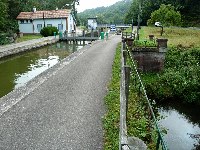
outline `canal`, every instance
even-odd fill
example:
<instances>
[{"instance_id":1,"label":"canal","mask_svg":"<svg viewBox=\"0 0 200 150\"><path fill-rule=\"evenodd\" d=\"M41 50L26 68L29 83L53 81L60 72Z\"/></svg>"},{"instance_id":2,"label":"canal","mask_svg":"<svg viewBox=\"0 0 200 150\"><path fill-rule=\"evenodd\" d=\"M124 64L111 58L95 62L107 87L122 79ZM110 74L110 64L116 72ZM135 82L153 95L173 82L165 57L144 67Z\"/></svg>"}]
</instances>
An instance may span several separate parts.
<instances>
[{"instance_id":1,"label":"canal","mask_svg":"<svg viewBox=\"0 0 200 150\"><path fill-rule=\"evenodd\" d=\"M0 59L0 97L2 97L10 92L15 89L22 86L35 77L44 71L53 66L68 56L72 53L82 48L84 46L82 45L68 44L65 42L61 42L40 48L24 53L13 56L8 57L6 58Z\"/></svg>"},{"instance_id":2,"label":"canal","mask_svg":"<svg viewBox=\"0 0 200 150\"><path fill-rule=\"evenodd\" d=\"M179 102L169 102L171 103L162 104L158 104L159 111L160 115L164 118L159 121L160 125L166 129L167 129L167 133L164 137L165 140L169 149L170 150L200 150L200 110L198 105L190 104L182 104Z\"/></svg>"}]
</instances>

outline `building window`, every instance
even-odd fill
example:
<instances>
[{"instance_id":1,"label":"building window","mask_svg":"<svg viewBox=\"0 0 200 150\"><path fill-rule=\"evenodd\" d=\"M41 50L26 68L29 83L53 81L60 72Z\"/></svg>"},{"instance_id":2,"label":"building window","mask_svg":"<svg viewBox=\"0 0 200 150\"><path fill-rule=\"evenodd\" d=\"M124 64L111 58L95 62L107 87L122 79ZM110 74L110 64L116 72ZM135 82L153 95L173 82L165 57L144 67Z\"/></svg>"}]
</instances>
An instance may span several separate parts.
<instances>
[{"instance_id":1,"label":"building window","mask_svg":"<svg viewBox=\"0 0 200 150\"><path fill-rule=\"evenodd\" d=\"M47 24L47 27L52 27L52 24Z\"/></svg>"},{"instance_id":2,"label":"building window","mask_svg":"<svg viewBox=\"0 0 200 150\"><path fill-rule=\"evenodd\" d=\"M63 24L58 24L58 30L61 31L63 30Z\"/></svg>"},{"instance_id":3,"label":"building window","mask_svg":"<svg viewBox=\"0 0 200 150\"><path fill-rule=\"evenodd\" d=\"M42 28L42 24L37 24L37 28L38 32L40 32Z\"/></svg>"},{"instance_id":4,"label":"building window","mask_svg":"<svg viewBox=\"0 0 200 150\"><path fill-rule=\"evenodd\" d=\"M28 21L30 20L26 20L26 23L30 22Z\"/></svg>"},{"instance_id":5,"label":"building window","mask_svg":"<svg viewBox=\"0 0 200 150\"><path fill-rule=\"evenodd\" d=\"M34 20L30 20L30 23L34 22L32 21Z\"/></svg>"},{"instance_id":6,"label":"building window","mask_svg":"<svg viewBox=\"0 0 200 150\"><path fill-rule=\"evenodd\" d=\"M23 24L24 22L24 20L20 20L20 23Z\"/></svg>"}]
</instances>

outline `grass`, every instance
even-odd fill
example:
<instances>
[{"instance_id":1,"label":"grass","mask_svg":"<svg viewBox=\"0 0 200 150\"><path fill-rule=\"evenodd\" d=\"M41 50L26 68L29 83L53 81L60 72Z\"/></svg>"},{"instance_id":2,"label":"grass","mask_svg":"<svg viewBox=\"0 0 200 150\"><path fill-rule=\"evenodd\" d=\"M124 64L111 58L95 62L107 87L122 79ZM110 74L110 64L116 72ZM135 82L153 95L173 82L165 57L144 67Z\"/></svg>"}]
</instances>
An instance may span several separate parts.
<instances>
[{"instance_id":1,"label":"grass","mask_svg":"<svg viewBox=\"0 0 200 150\"><path fill-rule=\"evenodd\" d=\"M112 78L109 84L108 88L108 92L105 98L105 103L107 107L107 112L104 117L103 119L104 129L104 149L107 150L118 150L119 148L119 135L120 113L120 78L121 48L121 44L119 44L117 48L115 57L112 70ZM128 135L137 137L143 140L148 144L150 150L151 149L155 149L155 145L151 143L149 138L150 132L149 134L148 128L149 122L146 116L147 116L144 105L141 105L142 101L142 100L138 98L137 93L136 95L135 87L131 83L130 90L128 109L128 118L127 123L128 131Z\"/></svg>"},{"instance_id":2,"label":"grass","mask_svg":"<svg viewBox=\"0 0 200 150\"><path fill-rule=\"evenodd\" d=\"M164 27L164 31L163 36L160 36L160 32L161 28L155 27L142 27L140 31L140 38L143 39L148 39L148 36L152 34L156 37L154 38L167 38L168 40L168 46L171 47L183 47L187 48L200 47L200 30L196 30L187 28L183 28L169 27L171 28Z\"/></svg>"},{"instance_id":3,"label":"grass","mask_svg":"<svg viewBox=\"0 0 200 150\"><path fill-rule=\"evenodd\" d=\"M30 40L35 39L42 38L42 35L36 34L38 35L33 35L29 34L31 35L23 35L23 37L19 38L17 38L17 43Z\"/></svg>"}]
</instances>

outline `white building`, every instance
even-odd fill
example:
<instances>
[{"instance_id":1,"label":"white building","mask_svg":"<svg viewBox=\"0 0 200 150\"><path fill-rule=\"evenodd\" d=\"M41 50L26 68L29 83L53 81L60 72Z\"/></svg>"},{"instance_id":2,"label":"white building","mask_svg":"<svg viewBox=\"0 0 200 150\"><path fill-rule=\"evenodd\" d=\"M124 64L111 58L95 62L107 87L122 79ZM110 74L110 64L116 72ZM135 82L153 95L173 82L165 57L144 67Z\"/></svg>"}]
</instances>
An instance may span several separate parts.
<instances>
[{"instance_id":1,"label":"white building","mask_svg":"<svg viewBox=\"0 0 200 150\"><path fill-rule=\"evenodd\" d=\"M76 25L74 19L71 14L71 10L67 9L63 9L59 10L58 9L54 10L44 11L37 11L36 8L33 8L33 12L21 12L17 17L20 32L31 34L40 33L40 30L44 27L50 26L54 26L58 28L59 31L63 32L67 31L69 33L76 30Z\"/></svg>"},{"instance_id":2,"label":"white building","mask_svg":"<svg viewBox=\"0 0 200 150\"><path fill-rule=\"evenodd\" d=\"M88 29L91 30L93 29L94 30L98 29L97 28L97 18L88 18Z\"/></svg>"}]
</instances>

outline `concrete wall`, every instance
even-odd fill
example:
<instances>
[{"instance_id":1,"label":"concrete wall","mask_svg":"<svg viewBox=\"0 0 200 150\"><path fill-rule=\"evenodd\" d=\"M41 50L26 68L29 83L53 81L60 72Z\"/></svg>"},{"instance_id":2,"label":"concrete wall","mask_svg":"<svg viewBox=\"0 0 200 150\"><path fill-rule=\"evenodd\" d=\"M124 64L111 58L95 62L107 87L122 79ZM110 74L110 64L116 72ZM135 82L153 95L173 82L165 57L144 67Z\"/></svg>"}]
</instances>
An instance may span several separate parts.
<instances>
[{"instance_id":1,"label":"concrete wall","mask_svg":"<svg viewBox=\"0 0 200 150\"><path fill-rule=\"evenodd\" d=\"M161 71L164 67L165 55L165 53L159 52L153 52L145 51L147 52L143 51L140 52L136 51L132 51L132 55L133 57L136 61L138 66L138 70L144 72L157 72Z\"/></svg>"}]
</instances>

